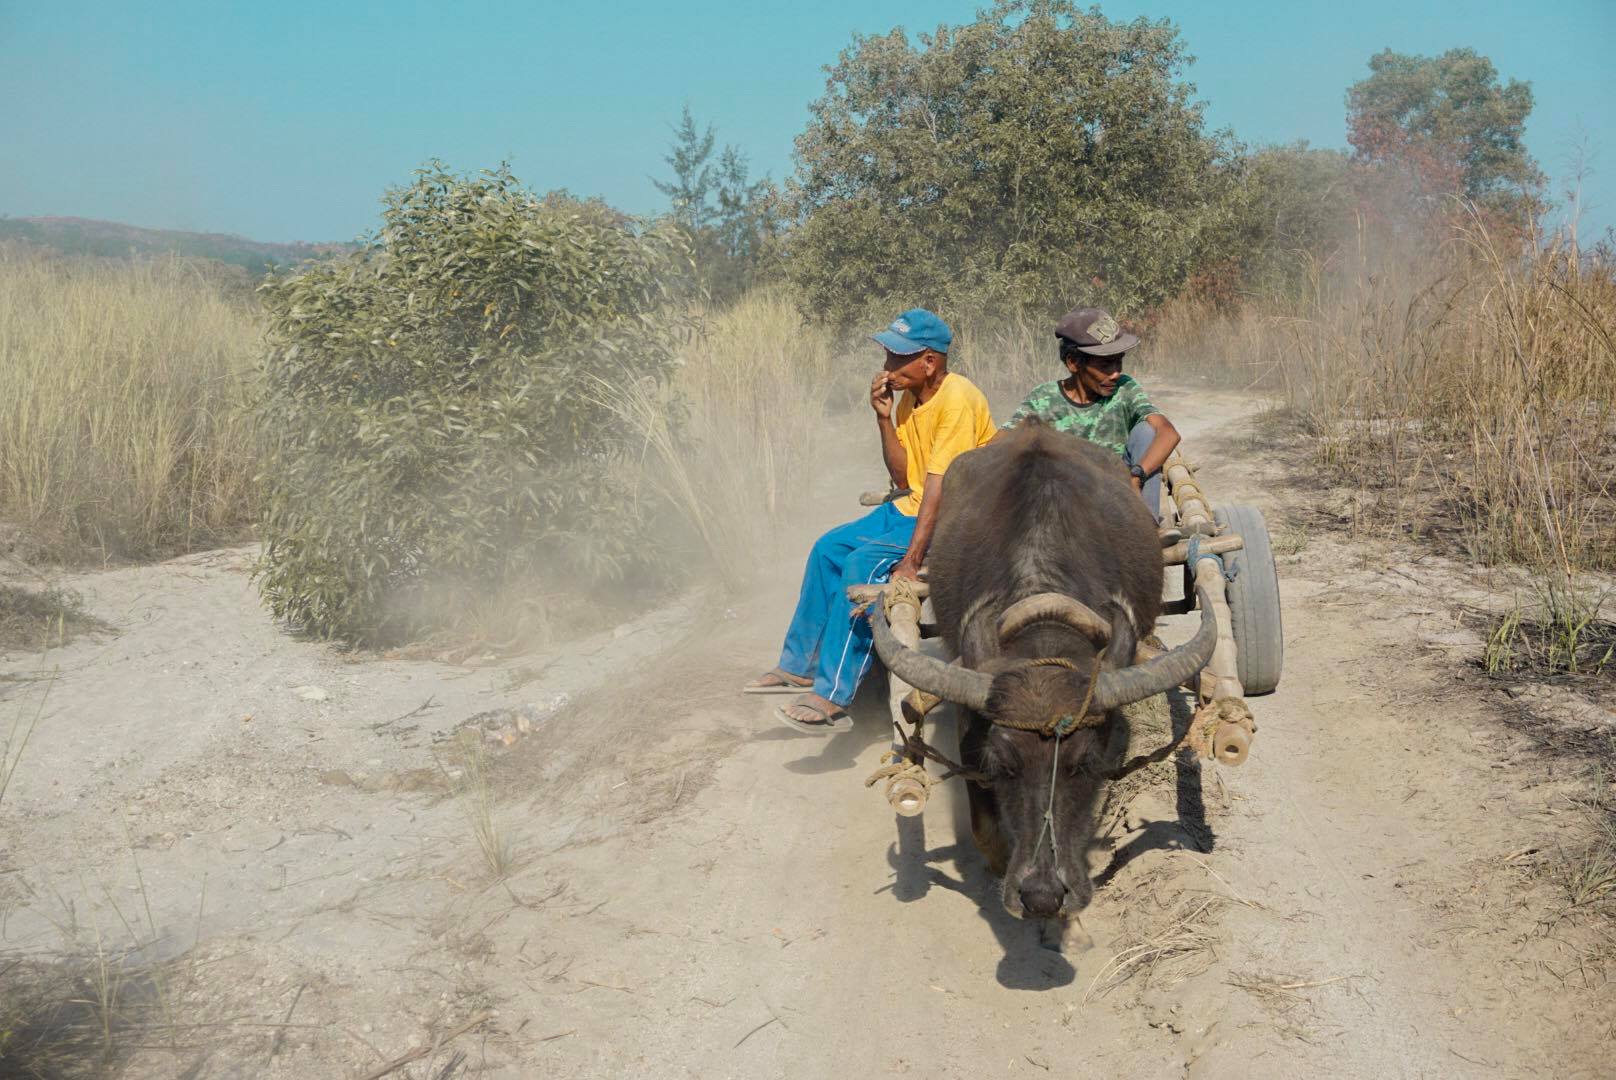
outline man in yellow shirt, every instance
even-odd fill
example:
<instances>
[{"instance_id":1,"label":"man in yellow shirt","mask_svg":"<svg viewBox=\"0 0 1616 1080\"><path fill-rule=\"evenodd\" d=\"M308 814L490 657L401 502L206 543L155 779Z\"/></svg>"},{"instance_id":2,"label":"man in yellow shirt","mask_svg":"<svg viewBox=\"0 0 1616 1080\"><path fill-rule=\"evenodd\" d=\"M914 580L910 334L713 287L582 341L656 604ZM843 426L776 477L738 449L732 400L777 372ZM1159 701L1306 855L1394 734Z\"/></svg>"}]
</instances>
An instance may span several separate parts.
<instances>
[{"instance_id":1,"label":"man in yellow shirt","mask_svg":"<svg viewBox=\"0 0 1616 1080\"><path fill-rule=\"evenodd\" d=\"M990 442L996 431L984 394L967 379L946 369L952 333L942 319L925 309L911 309L873 338L887 350L884 367L871 382L870 401L879 429L883 457L894 486L905 492L862 518L827 532L816 542L808 558L797 608L788 630L779 665L744 688L748 693L798 693L798 699L775 712L779 720L799 730L821 734L852 728L846 708L872 659L871 634L866 620L854 617L845 591L852 585L918 576L937 521L942 477L955 456Z\"/></svg>"}]
</instances>

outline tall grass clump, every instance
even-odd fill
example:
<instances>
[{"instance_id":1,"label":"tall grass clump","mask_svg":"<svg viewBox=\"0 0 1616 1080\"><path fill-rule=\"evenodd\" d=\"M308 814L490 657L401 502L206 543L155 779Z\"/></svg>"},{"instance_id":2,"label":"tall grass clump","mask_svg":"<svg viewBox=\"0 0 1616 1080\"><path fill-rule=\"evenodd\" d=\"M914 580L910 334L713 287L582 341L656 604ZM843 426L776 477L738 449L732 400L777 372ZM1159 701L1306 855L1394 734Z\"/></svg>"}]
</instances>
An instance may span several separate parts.
<instances>
[{"instance_id":1,"label":"tall grass clump","mask_svg":"<svg viewBox=\"0 0 1616 1080\"><path fill-rule=\"evenodd\" d=\"M1381 501L1396 522L1418 529L1437 512L1459 521L1471 556L1483 562L1519 562L1564 576L1616 566L1616 507L1612 500L1612 439L1616 410L1616 280L1608 262L1581 258L1569 244L1551 241L1525 251L1494 236L1479 218L1458 224L1440 249L1421 261L1377 273L1362 264L1338 294L1321 296L1308 317L1293 326L1296 362L1287 373L1286 393L1320 436L1324 460L1341 476L1381 490Z\"/></svg>"},{"instance_id":2,"label":"tall grass clump","mask_svg":"<svg viewBox=\"0 0 1616 1080\"><path fill-rule=\"evenodd\" d=\"M1016 313L1000 318L978 316L959 320L950 352L950 369L963 373L995 400L1020 400L1032 386L1064 376L1053 331L1056 320L1025 313Z\"/></svg>"},{"instance_id":3,"label":"tall grass clump","mask_svg":"<svg viewBox=\"0 0 1616 1080\"><path fill-rule=\"evenodd\" d=\"M1162 374L1189 385L1205 385L1270 394L1283 391L1286 373L1295 353L1295 334L1305 318L1301 304L1275 295L1232 307L1187 295L1166 305L1156 317L1138 328L1142 343L1128 359L1149 377Z\"/></svg>"},{"instance_id":4,"label":"tall grass clump","mask_svg":"<svg viewBox=\"0 0 1616 1080\"><path fill-rule=\"evenodd\" d=\"M130 262L52 257L0 245L0 517L24 528L31 547L51 557L147 557L206 545L237 533L253 517L253 427L244 405L252 391L259 322L254 308L197 265L174 259Z\"/></svg>"},{"instance_id":5,"label":"tall grass clump","mask_svg":"<svg viewBox=\"0 0 1616 1080\"><path fill-rule=\"evenodd\" d=\"M452 770L440 760L439 764L477 845L485 865L496 881L508 875L515 861L515 854L510 837L501 829L496 817L496 805L481 731L477 729L461 729L453 739L452 758L458 765Z\"/></svg>"},{"instance_id":6,"label":"tall grass clump","mask_svg":"<svg viewBox=\"0 0 1616 1080\"><path fill-rule=\"evenodd\" d=\"M758 288L725 309L701 314L668 383L636 377L630 369L596 378L594 396L634 438L624 456L640 497L653 497L675 508L698 541L704 555L726 583L740 585L758 562L773 553L778 529L799 506L813 475L811 460L825 421L826 399L832 385L833 349L829 332L807 322L785 292Z\"/></svg>"},{"instance_id":7,"label":"tall grass clump","mask_svg":"<svg viewBox=\"0 0 1616 1080\"><path fill-rule=\"evenodd\" d=\"M1426 225L1412 237L1361 230L1356 242L1308 268L1302 294L1256 302L1215 316L1179 308L1155 327L1151 356L1174 373L1248 371L1252 382L1289 404L1312 437L1317 459L1335 481L1360 492L1370 521L1417 534L1439 526L1463 545L1457 553L1479 562L1522 564L1566 582L1582 571L1616 569L1616 268L1607 259L1582 253L1566 240L1505 238L1480 214L1466 214Z\"/></svg>"}]
</instances>

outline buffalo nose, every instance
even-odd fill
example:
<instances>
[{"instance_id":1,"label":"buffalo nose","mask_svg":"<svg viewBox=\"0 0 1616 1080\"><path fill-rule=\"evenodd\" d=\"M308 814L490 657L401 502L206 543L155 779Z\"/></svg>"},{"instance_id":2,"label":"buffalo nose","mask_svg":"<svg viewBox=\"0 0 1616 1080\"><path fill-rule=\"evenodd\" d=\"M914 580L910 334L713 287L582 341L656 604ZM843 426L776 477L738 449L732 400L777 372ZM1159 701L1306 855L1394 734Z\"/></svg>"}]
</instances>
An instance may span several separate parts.
<instances>
[{"instance_id":1,"label":"buffalo nose","mask_svg":"<svg viewBox=\"0 0 1616 1080\"><path fill-rule=\"evenodd\" d=\"M1054 875L1034 875L1025 880L1021 886L1020 893L1022 904L1027 914L1042 917L1052 917L1058 914L1063 903L1066 890Z\"/></svg>"}]
</instances>

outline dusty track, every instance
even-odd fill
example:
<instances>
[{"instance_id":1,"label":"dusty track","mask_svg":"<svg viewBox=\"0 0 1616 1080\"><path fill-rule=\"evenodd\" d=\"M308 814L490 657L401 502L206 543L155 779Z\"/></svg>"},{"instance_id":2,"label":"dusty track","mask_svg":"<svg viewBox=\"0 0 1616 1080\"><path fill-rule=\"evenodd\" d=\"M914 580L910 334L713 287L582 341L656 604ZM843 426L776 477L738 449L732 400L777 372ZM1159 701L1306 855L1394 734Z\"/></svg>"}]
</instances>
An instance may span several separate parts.
<instances>
[{"instance_id":1,"label":"dusty track","mask_svg":"<svg viewBox=\"0 0 1616 1080\"><path fill-rule=\"evenodd\" d=\"M1006 917L970 844L956 845L946 812L929 813L926 855L899 854L892 815L862 783L887 740L879 692L861 700L857 731L821 742L770 722L771 699L740 697L732 688L771 660L794 596L796 556L747 601L689 598L628 627L540 656L478 670L404 661L349 661L275 631L255 604L240 551L73 580L121 634L50 657L63 670L0 822L0 950L46 955L101 939L145 939L145 901L170 964L157 984L129 980L127 1016L149 1022L162 1009L187 1028L125 1058L128 1076L352 1077L487 1009L494 1019L396 1075L435 1076L463 1052L460 1075L787 1077L1041 1075L1259 1077L1595 1076L1614 1020L1610 998L1549 921L1550 899L1520 868L1519 853L1551 846L1571 779L1553 778L1451 673L1469 645L1454 619L1456 569L1317 537L1282 564L1288 658L1281 690L1255 703L1260 732L1249 764L1218 776L1178 761L1125 794L1087 924L1096 948L1068 958L1040 949L1034 928ZM473 715L567 694L570 699L495 761L500 825L517 846L517 870L491 886L459 806L442 798L430 740ZM1275 527L1310 499L1245 442L1250 402L1215 394L1216 415L1191 415L1188 395L1165 396L1212 494L1262 507ZM800 540L851 513L851 494L875 476L855 440L828 466ZM1101 993L1116 954L1153 934L1177 947ZM36 701L42 682L0 684L0 719ZM0 673L38 674L39 658L11 656Z\"/></svg>"}]
</instances>

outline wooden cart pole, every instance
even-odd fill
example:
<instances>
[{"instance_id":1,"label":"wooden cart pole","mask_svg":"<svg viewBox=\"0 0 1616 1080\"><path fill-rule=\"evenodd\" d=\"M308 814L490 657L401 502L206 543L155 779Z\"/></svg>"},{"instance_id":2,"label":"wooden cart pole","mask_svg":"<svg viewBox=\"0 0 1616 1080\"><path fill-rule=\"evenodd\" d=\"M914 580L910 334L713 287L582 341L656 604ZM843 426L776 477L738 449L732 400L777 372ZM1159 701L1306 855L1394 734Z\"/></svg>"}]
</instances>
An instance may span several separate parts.
<instances>
[{"instance_id":1,"label":"wooden cart pole","mask_svg":"<svg viewBox=\"0 0 1616 1080\"><path fill-rule=\"evenodd\" d=\"M884 766L868 783L886 779L885 792L894 811L901 817L916 817L924 811L930 784L924 770L924 761L911 757L902 724L906 717L906 701L909 706L908 718L918 733L926 712L939 703L936 698L917 690L888 671L889 713L893 727L893 744ZM920 607L929 590L925 582L890 582L885 584L852 586L846 591L853 605L883 604L890 630L899 644L916 651L922 647L919 627Z\"/></svg>"},{"instance_id":2,"label":"wooden cart pole","mask_svg":"<svg viewBox=\"0 0 1616 1080\"><path fill-rule=\"evenodd\" d=\"M1169 457L1162 470L1165 481L1178 510L1180 526L1184 532L1215 536L1217 529L1211 506L1195 481L1192 469L1180 451L1175 450Z\"/></svg>"},{"instance_id":3,"label":"wooden cart pole","mask_svg":"<svg viewBox=\"0 0 1616 1080\"><path fill-rule=\"evenodd\" d=\"M1192 722L1198 733L1196 741L1205 755L1223 764L1237 765L1245 761L1256 726L1244 698L1244 690L1239 677L1232 616L1227 597L1227 583L1220 554L1240 549L1244 541L1238 536L1225 536L1195 545L1191 590L1206 589L1218 630L1212 658L1200 675L1197 693L1201 706ZM1195 480L1192 468L1177 449L1163 466L1167 487L1178 510L1181 531L1215 538L1219 530L1211 505ZM1164 562L1171 564L1191 559L1190 541L1184 541L1164 551Z\"/></svg>"},{"instance_id":4,"label":"wooden cart pole","mask_svg":"<svg viewBox=\"0 0 1616 1080\"><path fill-rule=\"evenodd\" d=\"M896 813L905 817L918 816L924 811L927 798L927 783L918 777L897 774L889 781L886 793L890 804ZM910 603L908 596L894 599L888 608L888 621L894 637L904 647L919 650L921 642L918 601ZM901 757L908 753L902 725L904 701L915 689L889 671L889 713L893 727L893 754ZM924 762L913 762L917 769L924 769Z\"/></svg>"}]
</instances>

